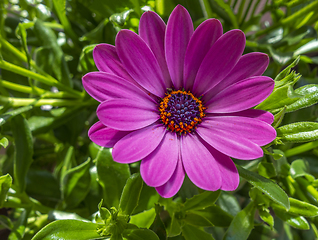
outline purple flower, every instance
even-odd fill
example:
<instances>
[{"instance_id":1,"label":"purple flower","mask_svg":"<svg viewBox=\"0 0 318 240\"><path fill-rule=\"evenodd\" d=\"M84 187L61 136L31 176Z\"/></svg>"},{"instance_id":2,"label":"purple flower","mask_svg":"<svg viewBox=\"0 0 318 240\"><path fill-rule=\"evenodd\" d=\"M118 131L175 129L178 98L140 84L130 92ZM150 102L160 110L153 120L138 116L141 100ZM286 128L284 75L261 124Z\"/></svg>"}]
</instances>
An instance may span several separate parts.
<instances>
[{"instance_id":1,"label":"purple flower","mask_svg":"<svg viewBox=\"0 0 318 240\"><path fill-rule=\"evenodd\" d=\"M116 37L116 47L106 44L100 44L95 47L93 54L99 72L88 73L83 78L83 86L89 94L101 103L97 110L98 122L91 127L88 134L91 140L101 146L112 149L113 160L120 163L131 163L141 160L140 171L146 184L155 188L162 197L172 197L179 191L186 173L194 184L203 189L213 191L220 189L228 191L236 190L239 183L239 173L230 157L246 160L262 157L263 152L260 146L266 145L275 139L276 135L275 129L270 125L273 121L273 115L266 111L250 109L268 97L274 89L274 81L269 77L261 76L267 67L269 60L266 54L254 52L242 56L245 45L245 34L237 29L223 33L222 24L216 19L207 19L194 31L191 17L185 8L179 5L172 12L167 24L155 13L150 11L143 14L140 20L139 35L129 30L121 30Z\"/></svg>"}]
</instances>

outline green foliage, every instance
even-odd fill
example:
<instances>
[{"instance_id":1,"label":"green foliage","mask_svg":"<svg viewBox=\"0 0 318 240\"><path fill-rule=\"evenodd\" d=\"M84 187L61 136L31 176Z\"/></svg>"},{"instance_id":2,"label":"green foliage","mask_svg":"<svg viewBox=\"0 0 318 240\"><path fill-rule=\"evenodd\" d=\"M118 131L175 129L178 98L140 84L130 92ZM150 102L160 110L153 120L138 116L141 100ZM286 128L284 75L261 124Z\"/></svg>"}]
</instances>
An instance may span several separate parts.
<instances>
[{"instance_id":1,"label":"green foliage","mask_svg":"<svg viewBox=\"0 0 318 240\"><path fill-rule=\"evenodd\" d=\"M318 83L317 1L301 0L248 1L196 0L87 0L17 1L5 0L0 2L0 205L0 239L22 240L57 239L165 240L260 239L318 239L318 163L318 125L317 121ZM265 110L274 114L273 126L277 132L277 138L271 143L263 147L264 157L249 162L234 160L241 178L240 185L234 192L217 191L212 192L199 189L186 178L182 189L174 198L166 199L160 197L155 189L144 184L139 173L140 163L122 164L113 161L111 150L102 148L91 142L87 135L88 128L97 121L96 110L98 103L83 90L81 79L88 72L97 71L93 57L93 48L100 43L114 44L117 32L125 28L138 33L139 19L146 8L156 12L166 21L177 3L189 9L195 28L207 18L218 18L222 23L224 32L237 28L245 32L247 41L244 54L251 52L264 52L270 56L270 64L264 74L276 80L273 93L255 108Z\"/></svg>"}]
</instances>

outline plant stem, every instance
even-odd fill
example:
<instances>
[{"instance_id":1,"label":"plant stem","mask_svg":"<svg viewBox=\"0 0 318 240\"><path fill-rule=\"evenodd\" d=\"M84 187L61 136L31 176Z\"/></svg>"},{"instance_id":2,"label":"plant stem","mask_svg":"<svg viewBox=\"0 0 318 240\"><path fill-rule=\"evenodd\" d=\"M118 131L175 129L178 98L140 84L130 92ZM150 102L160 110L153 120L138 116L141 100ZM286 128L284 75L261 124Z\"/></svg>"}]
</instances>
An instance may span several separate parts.
<instances>
[{"instance_id":1,"label":"plant stem","mask_svg":"<svg viewBox=\"0 0 318 240\"><path fill-rule=\"evenodd\" d=\"M251 14L251 17L253 17L258 6L260 2L260 0L257 0L257 1L254 6Z\"/></svg>"},{"instance_id":2,"label":"plant stem","mask_svg":"<svg viewBox=\"0 0 318 240\"><path fill-rule=\"evenodd\" d=\"M0 43L2 47L4 47L17 57L20 60L26 62L28 62L27 56L16 48L11 44L1 37L0 38ZM57 81L57 80L50 75L48 74L39 67L37 66L35 62L31 59L30 62L31 67L33 68L39 73L43 75L52 80Z\"/></svg>"},{"instance_id":3,"label":"plant stem","mask_svg":"<svg viewBox=\"0 0 318 240\"><path fill-rule=\"evenodd\" d=\"M309 151L317 147L318 147L318 140L316 141L311 142L304 144L303 144L294 148L289 149L285 152L285 156L288 157L289 157L302 153Z\"/></svg>"},{"instance_id":4,"label":"plant stem","mask_svg":"<svg viewBox=\"0 0 318 240\"><path fill-rule=\"evenodd\" d=\"M8 103L13 107L18 107L30 105L37 107L44 105L59 106L57 107L68 106L78 106L80 105L84 106L88 106L97 104L96 100L92 99L84 102L80 100L74 100L54 99L46 99L26 98L18 98L6 97L0 96L0 104L4 104Z\"/></svg>"},{"instance_id":5,"label":"plant stem","mask_svg":"<svg viewBox=\"0 0 318 240\"><path fill-rule=\"evenodd\" d=\"M70 98L74 97L74 96L66 92L59 92L55 93L48 91L45 90L35 86L33 87L26 86L18 84L3 80L0 79L0 86L2 86L8 89L14 90L20 92L31 94L35 94L41 96L41 98Z\"/></svg>"},{"instance_id":6,"label":"plant stem","mask_svg":"<svg viewBox=\"0 0 318 240\"><path fill-rule=\"evenodd\" d=\"M316 203L317 205L318 197L318 193L316 189L304 178L303 177L300 177L296 178L298 183L304 187L314 198L315 200L316 198Z\"/></svg>"},{"instance_id":7,"label":"plant stem","mask_svg":"<svg viewBox=\"0 0 318 240\"><path fill-rule=\"evenodd\" d=\"M286 180L290 182L293 187L294 187L296 191L295 192L299 198L300 199L303 201L309 202L308 198L305 195L297 182L289 175L290 176L287 176Z\"/></svg>"},{"instance_id":8,"label":"plant stem","mask_svg":"<svg viewBox=\"0 0 318 240\"><path fill-rule=\"evenodd\" d=\"M251 6L253 2L254 1L250 0L248 4L248 7L247 7L243 17L240 21L240 25L242 25L245 21L250 10Z\"/></svg>"},{"instance_id":9,"label":"plant stem","mask_svg":"<svg viewBox=\"0 0 318 240\"><path fill-rule=\"evenodd\" d=\"M247 0L242 0L239 7L237 15L237 19L239 23L243 22L240 20L242 20L242 16L244 9L246 1Z\"/></svg>"},{"instance_id":10,"label":"plant stem","mask_svg":"<svg viewBox=\"0 0 318 240\"><path fill-rule=\"evenodd\" d=\"M318 1L314 1L298 11L288 17L283 19L279 22L278 22L267 28L256 32L255 36L259 36L264 34L278 27L284 27L297 19L301 18L308 13L315 10L318 6Z\"/></svg>"},{"instance_id":11,"label":"plant stem","mask_svg":"<svg viewBox=\"0 0 318 240\"><path fill-rule=\"evenodd\" d=\"M46 84L50 86L54 86L60 89L68 92L77 98L82 97L82 93L71 88L63 84L56 80L36 73L26 69L10 63L6 61L2 60L1 62L0 60L0 68L19 74L23 76L29 77L42 83Z\"/></svg>"}]
</instances>

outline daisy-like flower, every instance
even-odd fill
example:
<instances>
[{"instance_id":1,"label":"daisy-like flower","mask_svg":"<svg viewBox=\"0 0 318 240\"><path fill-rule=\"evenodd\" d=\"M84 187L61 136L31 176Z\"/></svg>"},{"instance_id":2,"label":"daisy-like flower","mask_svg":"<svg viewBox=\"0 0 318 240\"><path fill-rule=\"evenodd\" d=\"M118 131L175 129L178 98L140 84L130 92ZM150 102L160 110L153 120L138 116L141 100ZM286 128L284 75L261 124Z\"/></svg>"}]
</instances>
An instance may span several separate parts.
<instances>
[{"instance_id":1,"label":"daisy-like flower","mask_svg":"<svg viewBox=\"0 0 318 240\"><path fill-rule=\"evenodd\" d=\"M114 161L127 164L141 160L140 169L141 175L146 184L155 188L162 197L172 197L178 192L186 174L195 185L202 189L212 191L220 189L227 191L235 190L239 183L239 173L230 157L246 160L262 157L263 152L260 146L266 145L275 139L277 133L271 125L274 116L266 111L251 109L269 96L274 87L274 81L269 77L261 76L267 67L269 60L267 55L262 53L249 53L242 56L245 45L245 34L237 29L223 33L222 24L216 19L207 19L194 31L191 17L185 8L179 5L171 13L167 24L154 12L145 12L140 19L139 35L129 30L121 30L116 37L115 46L101 43L95 47L93 54L94 60L99 71L86 74L83 78L84 88L92 97L101 102L97 110L99 121L91 127L88 134L91 140L102 147L111 148Z\"/></svg>"}]
</instances>

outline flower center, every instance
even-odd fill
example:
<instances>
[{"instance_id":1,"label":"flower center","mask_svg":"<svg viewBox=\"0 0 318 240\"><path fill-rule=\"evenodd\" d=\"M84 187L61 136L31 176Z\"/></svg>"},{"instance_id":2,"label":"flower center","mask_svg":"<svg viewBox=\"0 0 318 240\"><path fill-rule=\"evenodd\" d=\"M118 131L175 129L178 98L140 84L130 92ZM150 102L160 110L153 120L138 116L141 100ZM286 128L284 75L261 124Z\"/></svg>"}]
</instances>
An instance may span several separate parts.
<instances>
[{"instance_id":1,"label":"flower center","mask_svg":"<svg viewBox=\"0 0 318 240\"><path fill-rule=\"evenodd\" d=\"M166 97L161 100L159 108L160 113L160 117L162 121L167 127L170 131L180 133L187 133L191 132L195 129L197 124L201 122L203 117L205 116L204 111L206 108L202 105L202 101L195 97L190 91L186 92L186 91L177 90L166 93Z\"/></svg>"}]
</instances>

